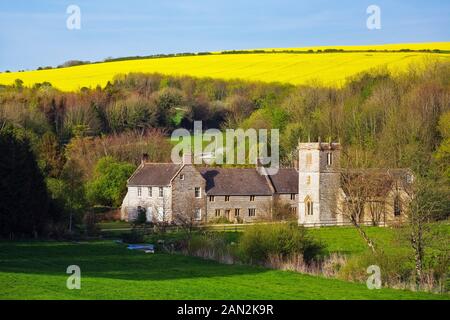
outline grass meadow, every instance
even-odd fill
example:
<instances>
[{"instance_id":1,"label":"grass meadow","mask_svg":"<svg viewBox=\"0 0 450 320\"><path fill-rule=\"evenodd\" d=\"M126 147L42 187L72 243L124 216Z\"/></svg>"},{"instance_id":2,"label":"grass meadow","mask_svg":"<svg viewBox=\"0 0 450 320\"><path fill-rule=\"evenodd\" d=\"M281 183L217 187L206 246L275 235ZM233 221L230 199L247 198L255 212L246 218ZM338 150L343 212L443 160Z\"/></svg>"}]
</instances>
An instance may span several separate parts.
<instances>
[{"instance_id":1,"label":"grass meadow","mask_svg":"<svg viewBox=\"0 0 450 320\"><path fill-rule=\"evenodd\" d=\"M365 284L355 283L285 271L273 270L255 266L239 265L228 265L193 257L158 253L152 254L127 250L125 245L112 241L129 228L128 223L114 222L101 224L103 236L109 240L84 242L0 242L0 299L212 299L216 300L227 299L450 299L450 295L445 295L389 289L369 290ZM355 229L350 227L336 228L310 229L311 234L324 243L329 253L337 252L349 255L359 254L367 249ZM395 229L367 227L367 233L386 248L393 248L397 238ZM81 290L67 290L66 285L66 268L70 265L80 265L82 278ZM240 232L227 232L229 242L239 240ZM165 238L178 236L168 233ZM448 229L450 225L442 225Z\"/></svg>"},{"instance_id":2,"label":"grass meadow","mask_svg":"<svg viewBox=\"0 0 450 320\"><path fill-rule=\"evenodd\" d=\"M271 270L259 267L239 265L227 265L182 255L152 254L127 250L125 246L109 240L77 243L57 242L0 242L0 299L165 299L211 299L215 300L240 299L444 299L449 297L431 294L389 289L369 290L365 285L283 271ZM67 276L66 268L70 265L78 265L81 269L81 290L67 290L66 285Z\"/></svg>"}]
</instances>

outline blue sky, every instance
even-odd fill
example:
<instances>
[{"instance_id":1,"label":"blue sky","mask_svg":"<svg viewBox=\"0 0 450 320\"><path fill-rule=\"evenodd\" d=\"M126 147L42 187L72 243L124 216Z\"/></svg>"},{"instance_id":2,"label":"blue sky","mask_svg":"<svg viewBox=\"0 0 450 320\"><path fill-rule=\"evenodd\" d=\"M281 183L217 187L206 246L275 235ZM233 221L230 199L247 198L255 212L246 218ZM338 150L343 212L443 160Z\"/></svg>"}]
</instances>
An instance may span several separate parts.
<instances>
[{"instance_id":1,"label":"blue sky","mask_svg":"<svg viewBox=\"0 0 450 320\"><path fill-rule=\"evenodd\" d=\"M107 57L115 57L161 53L190 52L272 47L295 47L317 45L344 45L412 42L450 41L450 1L387 0L356 1L316 0L312 1L296 0L226 0L128 0L124 1L86 0L1 0L0 5L0 70L34 69L39 66L56 65L71 59L90 60L101 60ZM366 26L366 8L373 3L381 8L382 30L368 30ZM70 30L66 29L67 7L73 3L81 8L81 30Z\"/></svg>"}]
</instances>

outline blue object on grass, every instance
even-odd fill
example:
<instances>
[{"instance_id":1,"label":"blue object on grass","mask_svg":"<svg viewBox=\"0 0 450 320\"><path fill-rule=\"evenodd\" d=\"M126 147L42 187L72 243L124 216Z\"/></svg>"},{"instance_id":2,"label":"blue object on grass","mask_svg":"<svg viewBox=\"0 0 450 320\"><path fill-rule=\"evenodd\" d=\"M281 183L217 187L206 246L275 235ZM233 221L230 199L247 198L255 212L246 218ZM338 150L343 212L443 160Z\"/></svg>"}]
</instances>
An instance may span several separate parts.
<instances>
[{"instance_id":1,"label":"blue object on grass","mask_svg":"<svg viewBox=\"0 0 450 320\"><path fill-rule=\"evenodd\" d=\"M127 249L132 250L143 250L147 253L153 253L154 251L154 245L152 244L132 244L128 245Z\"/></svg>"}]
</instances>

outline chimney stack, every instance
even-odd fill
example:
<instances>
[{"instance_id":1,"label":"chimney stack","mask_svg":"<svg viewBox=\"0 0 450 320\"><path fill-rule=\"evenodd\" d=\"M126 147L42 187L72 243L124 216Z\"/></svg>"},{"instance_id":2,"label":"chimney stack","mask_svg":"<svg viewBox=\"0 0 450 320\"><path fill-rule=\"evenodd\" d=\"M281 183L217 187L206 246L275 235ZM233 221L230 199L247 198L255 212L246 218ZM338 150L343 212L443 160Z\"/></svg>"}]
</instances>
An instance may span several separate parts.
<instances>
[{"instance_id":1,"label":"chimney stack","mask_svg":"<svg viewBox=\"0 0 450 320\"><path fill-rule=\"evenodd\" d=\"M183 164L186 165L191 165L192 163L192 154L190 153L187 153L183 154Z\"/></svg>"}]
</instances>

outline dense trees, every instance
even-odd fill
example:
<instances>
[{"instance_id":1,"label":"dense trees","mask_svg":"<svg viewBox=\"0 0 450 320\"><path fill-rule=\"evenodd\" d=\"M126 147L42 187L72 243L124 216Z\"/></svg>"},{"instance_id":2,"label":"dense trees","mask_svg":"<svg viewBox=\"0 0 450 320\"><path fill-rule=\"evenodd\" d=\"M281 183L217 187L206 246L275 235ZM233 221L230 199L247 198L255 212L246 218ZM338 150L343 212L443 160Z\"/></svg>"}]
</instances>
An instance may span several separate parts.
<instances>
[{"instance_id":1,"label":"dense trees","mask_svg":"<svg viewBox=\"0 0 450 320\"><path fill-rule=\"evenodd\" d=\"M51 205L46 188L43 175L40 171L35 157L31 149L30 140L26 133L20 130L7 127L0 130L0 192L1 196L0 207L0 237L14 238L26 235L35 237L42 235L48 225L52 222L51 211Z\"/></svg>"},{"instance_id":2,"label":"dense trees","mask_svg":"<svg viewBox=\"0 0 450 320\"><path fill-rule=\"evenodd\" d=\"M126 182L135 169L133 165L126 163L116 161L111 157L106 157L100 159L97 163L95 168L93 180L90 181L87 185L87 196L91 203L117 207L120 206L126 191Z\"/></svg>"}]
</instances>

